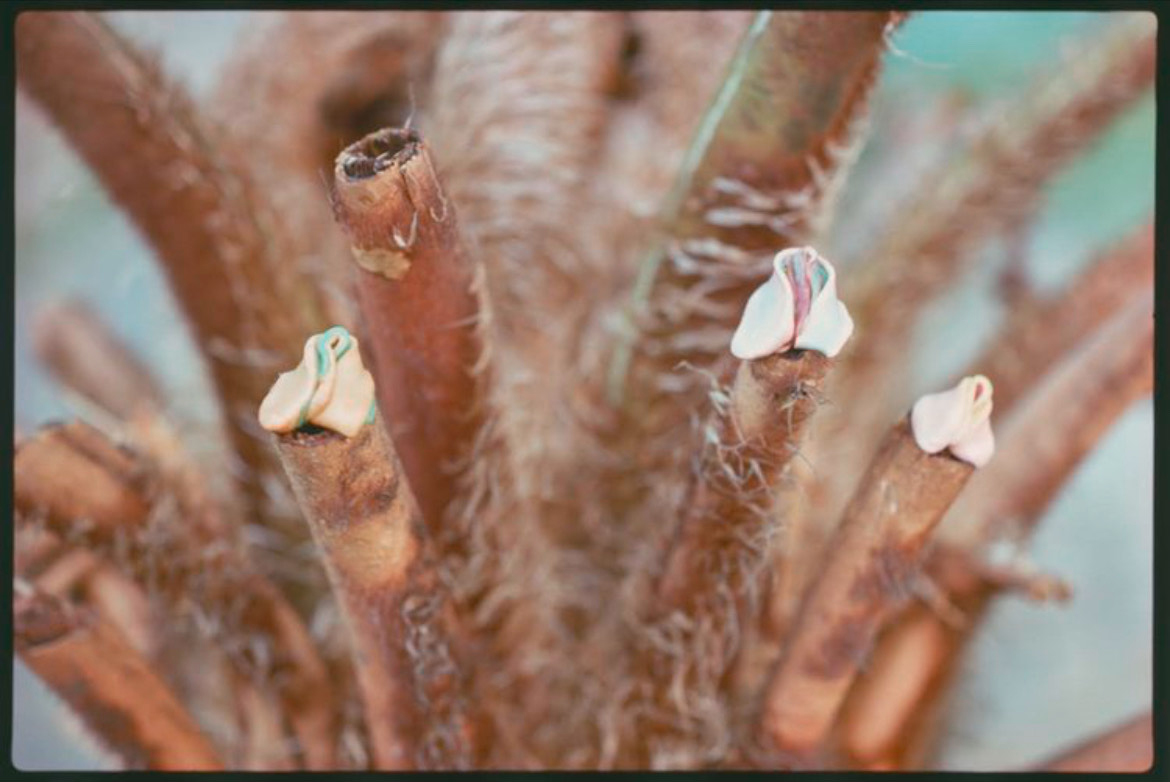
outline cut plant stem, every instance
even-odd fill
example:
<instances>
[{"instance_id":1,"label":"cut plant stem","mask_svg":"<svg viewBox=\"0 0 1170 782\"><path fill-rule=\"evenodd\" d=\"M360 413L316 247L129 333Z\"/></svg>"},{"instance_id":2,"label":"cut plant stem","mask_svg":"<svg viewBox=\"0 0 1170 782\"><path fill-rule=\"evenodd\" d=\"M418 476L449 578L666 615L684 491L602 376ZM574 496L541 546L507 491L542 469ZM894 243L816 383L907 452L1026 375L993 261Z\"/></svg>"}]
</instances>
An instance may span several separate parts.
<instances>
[{"instance_id":1,"label":"cut plant stem","mask_svg":"<svg viewBox=\"0 0 1170 782\"><path fill-rule=\"evenodd\" d=\"M264 476L280 474L272 455L255 432L254 412L268 385L266 369L278 367L295 355L300 335L317 326L321 311L309 279L283 263L282 238L272 215L264 210L257 186L216 149L209 132L187 94L164 78L158 67L96 15L77 12L33 12L20 15L16 29L16 58L20 86L45 110L116 201L152 245L211 372L238 462L231 471L252 510L269 521L279 514L268 506Z\"/></svg>"},{"instance_id":2,"label":"cut plant stem","mask_svg":"<svg viewBox=\"0 0 1170 782\"><path fill-rule=\"evenodd\" d=\"M707 424L718 439L707 451L661 582L659 596L667 606L682 607L713 592L712 578L743 594L743 584L725 582L727 577L746 577L753 568L729 566L724 557L738 558L744 540L764 537L758 527L770 525L774 490L789 460L797 453L805 425L819 405L821 383L832 361L817 351L791 351L740 363L731 392L730 409Z\"/></svg>"},{"instance_id":3,"label":"cut plant stem","mask_svg":"<svg viewBox=\"0 0 1170 782\"><path fill-rule=\"evenodd\" d=\"M353 322L348 242L335 227L328 199L322 197L322 180L328 181L336 155L347 142L385 125L405 123L415 111L411 88L428 80L433 56L447 14L366 10L264 14L264 22L272 21L244 42L219 71L216 87L202 105L220 132L220 148L247 168L255 180L264 182L265 198L282 218L281 233L287 244L283 262L311 276L326 296L331 322Z\"/></svg>"},{"instance_id":4,"label":"cut plant stem","mask_svg":"<svg viewBox=\"0 0 1170 782\"><path fill-rule=\"evenodd\" d=\"M1035 770L1047 772L1107 772L1140 773L1148 772L1152 768L1154 756L1153 716L1148 712L1131 719L1066 751L1059 756L1037 766Z\"/></svg>"},{"instance_id":5,"label":"cut plant stem","mask_svg":"<svg viewBox=\"0 0 1170 782\"><path fill-rule=\"evenodd\" d=\"M276 446L314 537L326 561L331 581L347 616L376 769L465 768L471 764L472 736L464 711L461 672L451 637L452 618L443 585L439 582L424 521L398 459L379 417L352 437L311 426L274 436Z\"/></svg>"},{"instance_id":6,"label":"cut plant stem","mask_svg":"<svg viewBox=\"0 0 1170 782\"><path fill-rule=\"evenodd\" d=\"M980 575L985 569L976 565L983 545L1006 531L1026 539L1058 491L1122 413L1152 390L1153 324L1149 294L1139 292L1127 307L1071 352L1021 402L1001 426L998 447L1003 454L972 480L971 488L952 510L953 519L942 530L931 570L947 598L966 617L962 627L953 627L942 617L919 606L900 617L880 643L876 658L888 660L866 677L887 677L883 671L914 670L916 675L882 684L869 681L850 696L849 711L857 714L850 722L877 726L873 714L886 721L899 714L904 720L887 726L875 737L869 729L845 729L841 748L860 765L905 768L921 767L943 722L943 711L961 660L1001 585ZM1014 530L1003 529L1005 520L1015 520Z\"/></svg>"},{"instance_id":7,"label":"cut plant stem","mask_svg":"<svg viewBox=\"0 0 1170 782\"><path fill-rule=\"evenodd\" d=\"M479 307L472 285L474 270L459 231L454 205L444 193L425 142L415 131L385 128L344 149L335 162L334 196L337 218L349 235L357 267L357 293L373 367L379 404L429 529L438 543L448 540L452 532L443 528L445 510L456 490L456 471L468 457L483 415L475 369L483 353L477 326Z\"/></svg>"},{"instance_id":8,"label":"cut plant stem","mask_svg":"<svg viewBox=\"0 0 1170 782\"><path fill-rule=\"evenodd\" d=\"M899 605L917 571L922 548L973 472L972 467L947 453L927 454L917 446L907 418L889 432L844 514L817 581L810 592L792 630L788 646L768 686L763 705L760 736L773 752L806 759L822 744L848 688L869 650L873 639L893 608Z\"/></svg>"},{"instance_id":9,"label":"cut plant stem","mask_svg":"<svg viewBox=\"0 0 1170 782\"><path fill-rule=\"evenodd\" d=\"M15 650L23 662L71 707L101 744L117 755L127 769L206 771L223 770L223 765L210 742L150 664L111 627L87 612L75 609L60 599L39 592L19 579L14 585L13 624Z\"/></svg>"},{"instance_id":10,"label":"cut plant stem","mask_svg":"<svg viewBox=\"0 0 1170 782\"><path fill-rule=\"evenodd\" d=\"M40 521L62 537L116 563L144 589L159 591L171 607L193 601L229 620L229 634L254 635L271 645L273 686L280 697L309 768L324 768L333 765L336 724L328 674L307 629L276 587L263 576L230 541L219 536L223 527L210 504L179 504L190 513L181 529L151 530L154 511L163 494L155 474L136 453L115 445L97 430L81 423L47 427L19 445L14 457L14 509L34 521ZM253 678L255 662L242 655L229 655L234 666L244 677Z\"/></svg>"}]
</instances>

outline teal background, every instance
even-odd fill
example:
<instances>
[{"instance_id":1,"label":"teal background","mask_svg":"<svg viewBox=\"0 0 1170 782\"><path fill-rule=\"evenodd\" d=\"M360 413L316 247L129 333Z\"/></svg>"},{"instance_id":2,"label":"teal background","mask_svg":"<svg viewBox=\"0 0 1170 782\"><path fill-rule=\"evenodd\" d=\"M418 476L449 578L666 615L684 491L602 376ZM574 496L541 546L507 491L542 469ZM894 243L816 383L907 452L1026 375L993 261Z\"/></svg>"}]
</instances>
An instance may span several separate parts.
<instances>
[{"instance_id":1,"label":"teal background","mask_svg":"<svg viewBox=\"0 0 1170 782\"><path fill-rule=\"evenodd\" d=\"M1151 694L1152 540L1152 404L1146 400L1128 412L1067 485L1042 524L1032 550L1035 561L1072 581L1077 597L1066 607L1037 607L1010 598L998 604L968 664L942 759L944 769L1001 770L1023 767L1062 746L1149 707ZM21 97L16 116L16 319L15 410L18 432L77 413L74 401L61 396L31 359L28 320L43 302L67 294L84 296L156 368L166 385L176 418L189 424L190 446L205 459L221 459L222 445L213 435L209 390L196 354L146 246L35 107ZM899 125L924 113L937 97L960 89L976 105L1007 98L1034 72L1113 14L1026 12L924 12L913 16L896 35L874 103L873 138L860 159L829 243L864 258L864 201L883 198L882 183L865 180L880 169L880 154ZM1053 182L1036 222L1023 238L1028 270L1040 290L1056 289L1103 244L1135 227L1153 213L1155 105L1152 94L1128 112L1092 150ZM966 363L1003 314L992 285L1009 248L994 242L962 285L931 309L915 341L915 389L929 391ZM251 12L118 12L107 14L122 31L158 49L166 66L198 94L206 93ZM15 664L14 762L23 769L106 768L101 754L80 744L69 722L37 680Z\"/></svg>"}]
</instances>

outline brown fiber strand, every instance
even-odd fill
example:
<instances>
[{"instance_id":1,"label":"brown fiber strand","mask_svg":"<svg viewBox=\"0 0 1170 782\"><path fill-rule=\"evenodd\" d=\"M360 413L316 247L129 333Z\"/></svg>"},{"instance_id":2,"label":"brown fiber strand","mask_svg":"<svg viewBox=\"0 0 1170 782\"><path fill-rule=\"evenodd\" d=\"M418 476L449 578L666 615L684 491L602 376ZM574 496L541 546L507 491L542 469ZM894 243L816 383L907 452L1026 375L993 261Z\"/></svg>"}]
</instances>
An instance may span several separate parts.
<instances>
[{"instance_id":1,"label":"brown fiber strand","mask_svg":"<svg viewBox=\"0 0 1170 782\"><path fill-rule=\"evenodd\" d=\"M965 616L962 627L953 627L935 613L917 606L897 621L881 645L901 650L879 649L877 658L899 656L887 664L892 671L908 666L916 659L915 675L883 687L871 683L853 694L849 708L854 725L892 719L892 715L904 715L906 722L884 727L882 741L875 741L858 728L845 730L841 747L856 764L903 768L922 768L942 726L950 690L964 654L1000 586L979 576L981 569L970 564L979 558L981 546L1006 532L1026 539L1060 488L1123 412L1152 389L1153 323L1149 294L1139 292L1133 301L1058 363L998 429L997 457L971 481L971 488L952 510L953 519L943 527L931 572L948 599ZM912 631L920 638L906 640L907 626L930 622L932 629Z\"/></svg>"},{"instance_id":2,"label":"brown fiber strand","mask_svg":"<svg viewBox=\"0 0 1170 782\"><path fill-rule=\"evenodd\" d=\"M321 313L308 282L282 263L282 244L273 216L264 210L255 185L216 151L195 107L183 91L168 81L157 66L96 15L72 12L22 13L15 28L18 83L52 118L113 197L152 244L213 376L232 444L241 462L230 470L254 511L269 507L263 491L264 475L280 476L270 451L264 448L255 431L255 411L275 369L295 359L303 334L318 325Z\"/></svg>"},{"instance_id":3,"label":"brown fiber strand","mask_svg":"<svg viewBox=\"0 0 1170 782\"><path fill-rule=\"evenodd\" d=\"M461 769L472 765L475 739L466 711L464 680L450 602L439 576L425 523L379 416L351 439L324 429L301 429L273 439L329 571L331 582L345 611L366 713L375 768L382 770Z\"/></svg>"},{"instance_id":4,"label":"brown fiber strand","mask_svg":"<svg viewBox=\"0 0 1170 782\"><path fill-rule=\"evenodd\" d=\"M111 627L87 612L71 608L62 601L17 583L14 587L13 624L15 650L23 662L74 710L101 744L117 755L126 769L212 771L224 768L211 744L147 661Z\"/></svg>"},{"instance_id":5,"label":"brown fiber strand","mask_svg":"<svg viewBox=\"0 0 1170 782\"><path fill-rule=\"evenodd\" d=\"M1037 766L1034 770L1048 772L1108 772L1143 773L1151 770L1154 758L1154 734L1152 714L1146 712L1083 742L1054 758Z\"/></svg>"},{"instance_id":6,"label":"brown fiber strand","mask_svg":"<svg viewBox=\"0 0 1170 782\"><path fill-rule=\"evenodd\" d=\"M762 707L761 736L767 753L805 763L820 749L848 689L884 622L907 596L910 583L917 572L922 549L975 470L945 452L930 456L916 445L907 419L903 419L887 436L845 512L818 578L806 599L766 693Z\"/></svg>"},{"instance_id":7,"label":"brown fiber strand","mask_svg":"<svg viewBox=\"0 0 1170 782\"><path fill-rule=\"evenodd\" d=\"M760 578L777 520L772 513L772 497L789 461L797 454L803 431L820 403L819 387L832 362L818 352L794 351L740 364L728 395L721 397L706 427L706 444L675 535L651 601L658 622L646 632L653 641L648 645L642 673L658 703L652 710L670 716L639 728L652 748L651 767L673 766L684 755L680 745L692 747L720 736L724 739L704 749L704 755L721 756L728 752L729 733L715 724L730 721L721 708L708 707L697 716L691 703L719 703L725 696L719 691L732 662L744 642L741 633L755 615Z\"/></svg>"},{"instance_id":8,"label":"brown fiber strand","mask_svg":"<svg viewBox=\"0 0 1170 782\"><path fill-rule=\"evenodd\" d=\"M274 585L258 573L229 539L222 537L223 525L212 505L179 501L182 512L191 514L158 530L154 520L161 497L158 474L135 452L116 446L99 432L83 423L47 427L19 445L14 460L15 509L63 536L117 563L147 590L157 589L171 606L182 606L188 599L219 615L234 632L254 636L270 647L272 681L301 744L307 766L318 768L331 766L334 750L334 711L327 674L305 626ZM236 668L246 677L254 678L256 662L243 652L230 655Z\"/></svg>"}]
</instances>

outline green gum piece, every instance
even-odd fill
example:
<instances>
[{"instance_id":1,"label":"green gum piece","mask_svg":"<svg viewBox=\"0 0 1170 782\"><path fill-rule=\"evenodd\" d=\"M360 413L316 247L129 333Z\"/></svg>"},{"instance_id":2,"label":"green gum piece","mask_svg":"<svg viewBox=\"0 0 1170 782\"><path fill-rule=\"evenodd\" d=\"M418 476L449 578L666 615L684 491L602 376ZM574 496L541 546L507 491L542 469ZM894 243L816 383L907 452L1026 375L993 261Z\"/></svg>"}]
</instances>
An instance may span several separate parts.
<instances>
[{"instance_id":1,"label":"green gum piece","mask_svg":"<svg viewBox=\"0 0 1170 782\"><path fill-rule=\"evenodd\" d=\"M317 376L314 391L325 373L329 355L328 346L334 337L340 336L343 340L336 356L337 361L352 347L353 341L349 331L342 326L334 326L321 333L317 346L317 365L316 372ZM297 428L303 427L307 422L307 416L312 394L310 394L310 401L306 401L302 408L298 419ZM375 410L372 403L370 413L367 417L367 423L371 423L374 419Z\"/></svg>"}]
</instances>

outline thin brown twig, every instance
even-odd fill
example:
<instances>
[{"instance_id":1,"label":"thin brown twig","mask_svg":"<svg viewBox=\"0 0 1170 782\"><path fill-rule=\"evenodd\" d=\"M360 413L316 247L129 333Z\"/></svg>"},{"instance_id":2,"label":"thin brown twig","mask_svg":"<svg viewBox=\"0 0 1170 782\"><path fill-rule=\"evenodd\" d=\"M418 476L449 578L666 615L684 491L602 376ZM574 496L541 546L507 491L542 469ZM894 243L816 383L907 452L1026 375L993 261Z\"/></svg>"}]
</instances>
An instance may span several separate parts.
<instances>
[{"instance_id":1,"label":"thin brown twig","mask_svg":"<svg viewBox=\"0 0 1170 782\"><path fill-rule=\"evenodd\" d=\"M425 523L379 416L351 438L325 429L305 428L274 436L275 444L329 571L334 588L345 610L367 717L375 768L386 770L467 768L472 760L474 741L464 699L461 663L453 643L451 606L437 575Z\"/></svg>"},{"instance_id":2,"label":"thin brown twig","mask_svg":"<svg viewBox=\"0 0 1170 782\"><path fill-rule=\"evenodd\" d=\"M151 665L110 626L91 615L18 581L14 586L13 623L16 650L22 661L71 706L101 743L117 755L127 769L209 771L220 770L224 767L213 747Z\"/></svg>"},{"instance_id":3,"label":"thin brown twig","mask_svg":"<svg viewBox=\"0 0 1170 782\"><path fill-rule=\"evenodd\" d=\"M807 760L823 743L847 691L882 624L906 596L910 580L916 575L922 548L975 470L944 451L933 455L923 452L916 443L905 418L887 435L843 517L818 579L800 611L785 652L765 693L760 735L773 753Z\"/></svg>"}]
</instances>

